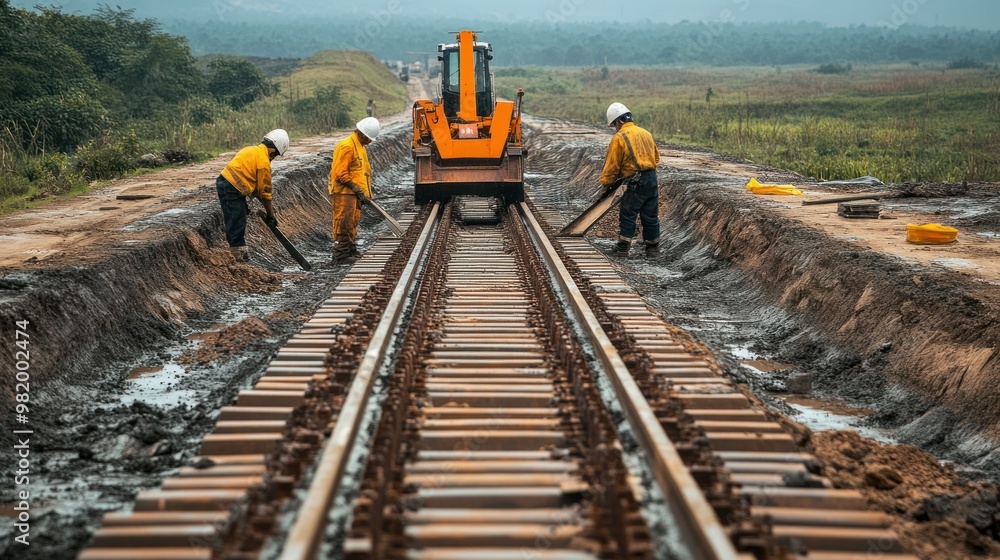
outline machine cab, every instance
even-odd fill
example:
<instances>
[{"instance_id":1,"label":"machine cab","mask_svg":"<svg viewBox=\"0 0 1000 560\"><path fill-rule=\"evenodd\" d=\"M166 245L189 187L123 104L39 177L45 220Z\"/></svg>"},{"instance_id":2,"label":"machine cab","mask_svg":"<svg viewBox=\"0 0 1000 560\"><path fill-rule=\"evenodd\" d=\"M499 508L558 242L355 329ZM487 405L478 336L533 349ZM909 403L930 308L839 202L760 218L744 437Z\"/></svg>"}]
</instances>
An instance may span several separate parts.
<instances>
[{"instance_id":1,"label":"machine cab","mask_svg":"<svg viewBox=\"0 0 1000 560\"><path fill-rule=\"evenodd\" d=\"M524 93L519 90L516 101L496 100L494 80L489 68L493 50L488 43L478 41L474 31L464 30L457 33L455 43L437 45L442 71L439 96L436 100L415 100L413 107L413 136L412 153L415 163L414 200L421 204L431 200L444 200L452 196L473 196L502 197L510 202L524 200L522 159L524 154L521 129L521 99Z\"/></svg>"},{"instance_id":2,"label":"machine cab","mask_svg":"<svg viewBox=\"0 0 1000 560\"><path fill-rule=\"evenodd\" d=\"M459 118L463 120L475 120L461 114L461 100L462 82L459 44L438 44L438 60L442 62L441 96L446 117L450 119ZM492 75L489 68L489 62L493 57L491 44L476 41L472 50L476 117L481 118L493 116L495 101Z\"/></svg>"}]
</instances>

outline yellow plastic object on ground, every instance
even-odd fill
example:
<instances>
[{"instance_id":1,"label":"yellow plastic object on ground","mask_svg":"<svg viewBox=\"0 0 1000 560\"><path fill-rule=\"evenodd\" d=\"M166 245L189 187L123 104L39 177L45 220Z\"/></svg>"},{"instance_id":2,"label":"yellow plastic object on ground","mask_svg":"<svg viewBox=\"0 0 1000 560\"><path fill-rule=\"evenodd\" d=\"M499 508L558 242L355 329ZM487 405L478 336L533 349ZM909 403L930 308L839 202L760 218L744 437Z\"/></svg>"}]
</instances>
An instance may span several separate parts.
<instances>
[{"instance_id":1,"label":"yellow plastic object on ground","mask_svg":"<svg viewBox=\"0 0 1000 560\"><path fill-rule=\"evenodd\" d=\"M746 189L750 191L754 194L765 195L803 195L803 192L790 185L765 185L758 182L756 178L752 178L746 185Z\"/></svg>"},{"instance_id":2,"label":"yellow plastic object on ground","mask_svg":"<svg viewBox=\"0 0 1000 560\"><path fill-rule=\"evenodd\" d=\"M922 244L945 244L957 241L958 230L952 227L942 225L938 223L926 223L921 225L913 224L906 225L907 235L907 241L911 243Z\"/></svg>"}]
</instances>

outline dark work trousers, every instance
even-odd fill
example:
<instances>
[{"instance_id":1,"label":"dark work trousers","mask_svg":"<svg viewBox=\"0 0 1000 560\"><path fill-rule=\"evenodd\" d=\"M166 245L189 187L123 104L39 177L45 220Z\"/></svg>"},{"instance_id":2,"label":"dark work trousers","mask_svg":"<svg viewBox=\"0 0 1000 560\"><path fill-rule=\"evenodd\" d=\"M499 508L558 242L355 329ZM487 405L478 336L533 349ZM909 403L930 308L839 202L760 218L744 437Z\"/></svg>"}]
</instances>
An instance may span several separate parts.
<instances>
[{"instance_id":1,"label":"dark work trousers","mask_svg":"<svg viewBox=\"0 0 1000 560\"><path fill-rule=\"evenodd\" d=\"M658 187L656 170L641 172L638 186L629 188L622 200L620 208L620 238L632 239L635 234L637 216L641 219L644 241L652 242L657 240L660 235L660 229L658 215Z\"/></svg>"},{"instance_id":2,"label":"dark work trousers","mask_svg":"<svg viewBox=\"0 0 1000 560\"><path fill-rule=\"evenodd\" d=\"M221 175L216 180L217 191L224 219L226 235L230 247L245 247L245 231L247 222L248 208L246 197L240 193Z\"/></svg>"}]
</instances>

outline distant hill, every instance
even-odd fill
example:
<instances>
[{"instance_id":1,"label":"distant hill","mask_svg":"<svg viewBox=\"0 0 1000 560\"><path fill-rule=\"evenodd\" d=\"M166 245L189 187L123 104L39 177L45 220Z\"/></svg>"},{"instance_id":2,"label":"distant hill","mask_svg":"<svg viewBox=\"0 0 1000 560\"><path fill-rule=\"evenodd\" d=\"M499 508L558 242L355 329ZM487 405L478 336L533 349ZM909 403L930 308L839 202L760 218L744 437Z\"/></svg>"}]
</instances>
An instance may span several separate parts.
<instances>
[{"instance_id":1,"label":"distant hill","mask_svg":"<svg viewBox=\"0 0 1000 560\"><path fill-rule=\"evenodd\" d=\"M374 99L378 107L378 115L384 115L406 109L409 105L406 88L395 73L367 52L357 51L322 51L308 58L301 60L289 76L274 79L281 89L281 95L295 99L310 97L319 86L340 87L344 98L350 107L352 115L364 115L368 99Z\"/></svg>"},{"instance_id":2,"label":"distant hill","mask_svg":"<svg viewBox=\"0 0 1000 560\"><path fill-rule=\"evenodd\" d=\"M351 20L302 22L242 23L226 26L204 21L166 21L163 26L170 32L186 36L195 55L218 52L268 57L305 57L325 49L366 50L379 59L414 61L436 51L437 44L454 40L450 32L462 27L482 30L480 39L494 44L495 67L532 65L551 66L653 65L659 64L733 66L819 65L833 62L863 64L926 62L946 62L967 57L990 65L1000 62L1000 32L904 25L895 30L878 26L828 27L815 23L762 24L736 23L697 23L657 24L637 22L629 26L629 34L615 26L571 21L553 25L543 22L518 23L437 21L431 24L423 20L391 18L384 24L362 24Z\"/></svg>"}]
</instances>

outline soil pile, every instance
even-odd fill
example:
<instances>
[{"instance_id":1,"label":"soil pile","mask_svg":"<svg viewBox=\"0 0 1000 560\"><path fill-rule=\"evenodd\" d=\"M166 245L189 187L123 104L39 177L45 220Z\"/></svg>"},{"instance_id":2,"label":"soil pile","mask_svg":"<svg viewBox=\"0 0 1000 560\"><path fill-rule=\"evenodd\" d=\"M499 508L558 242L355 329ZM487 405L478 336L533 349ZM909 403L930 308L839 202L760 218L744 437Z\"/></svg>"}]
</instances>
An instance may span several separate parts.
<instances>
[{"instance_id":1,"label":"soil pile","mask_svg":"<svg viewBox=\"0 0 1000 560\"><path fill-rule=\"evenodd\" d=\"M882 511L896 519L893 527L907 549L924 559L964 559L1000 557L998 498L998 488L991 483L966 481L949 466L942 466L932 456L911 445L885 445L863 437L852 431L833 431L813 434L812 439L815 455L826 464L824 473L836 487L857 489L867 498L871 507Z\"/></svg>"},{"instance_id":2,"label":"soil pile","mask_svg":"<svg viewBox=\"0 0 1000 560\"><path fill-rule=\"evenodd\" d=\"M249 344L259 342L272 336L272 331L262 320L256 317L249 317L233 325L225 327L219 331L206 333L202 336L203 344L195 353L182 356L178 361L182 364L205 364L215 361L222 356L235 354Z\"/></svg>"}]
</instances>

